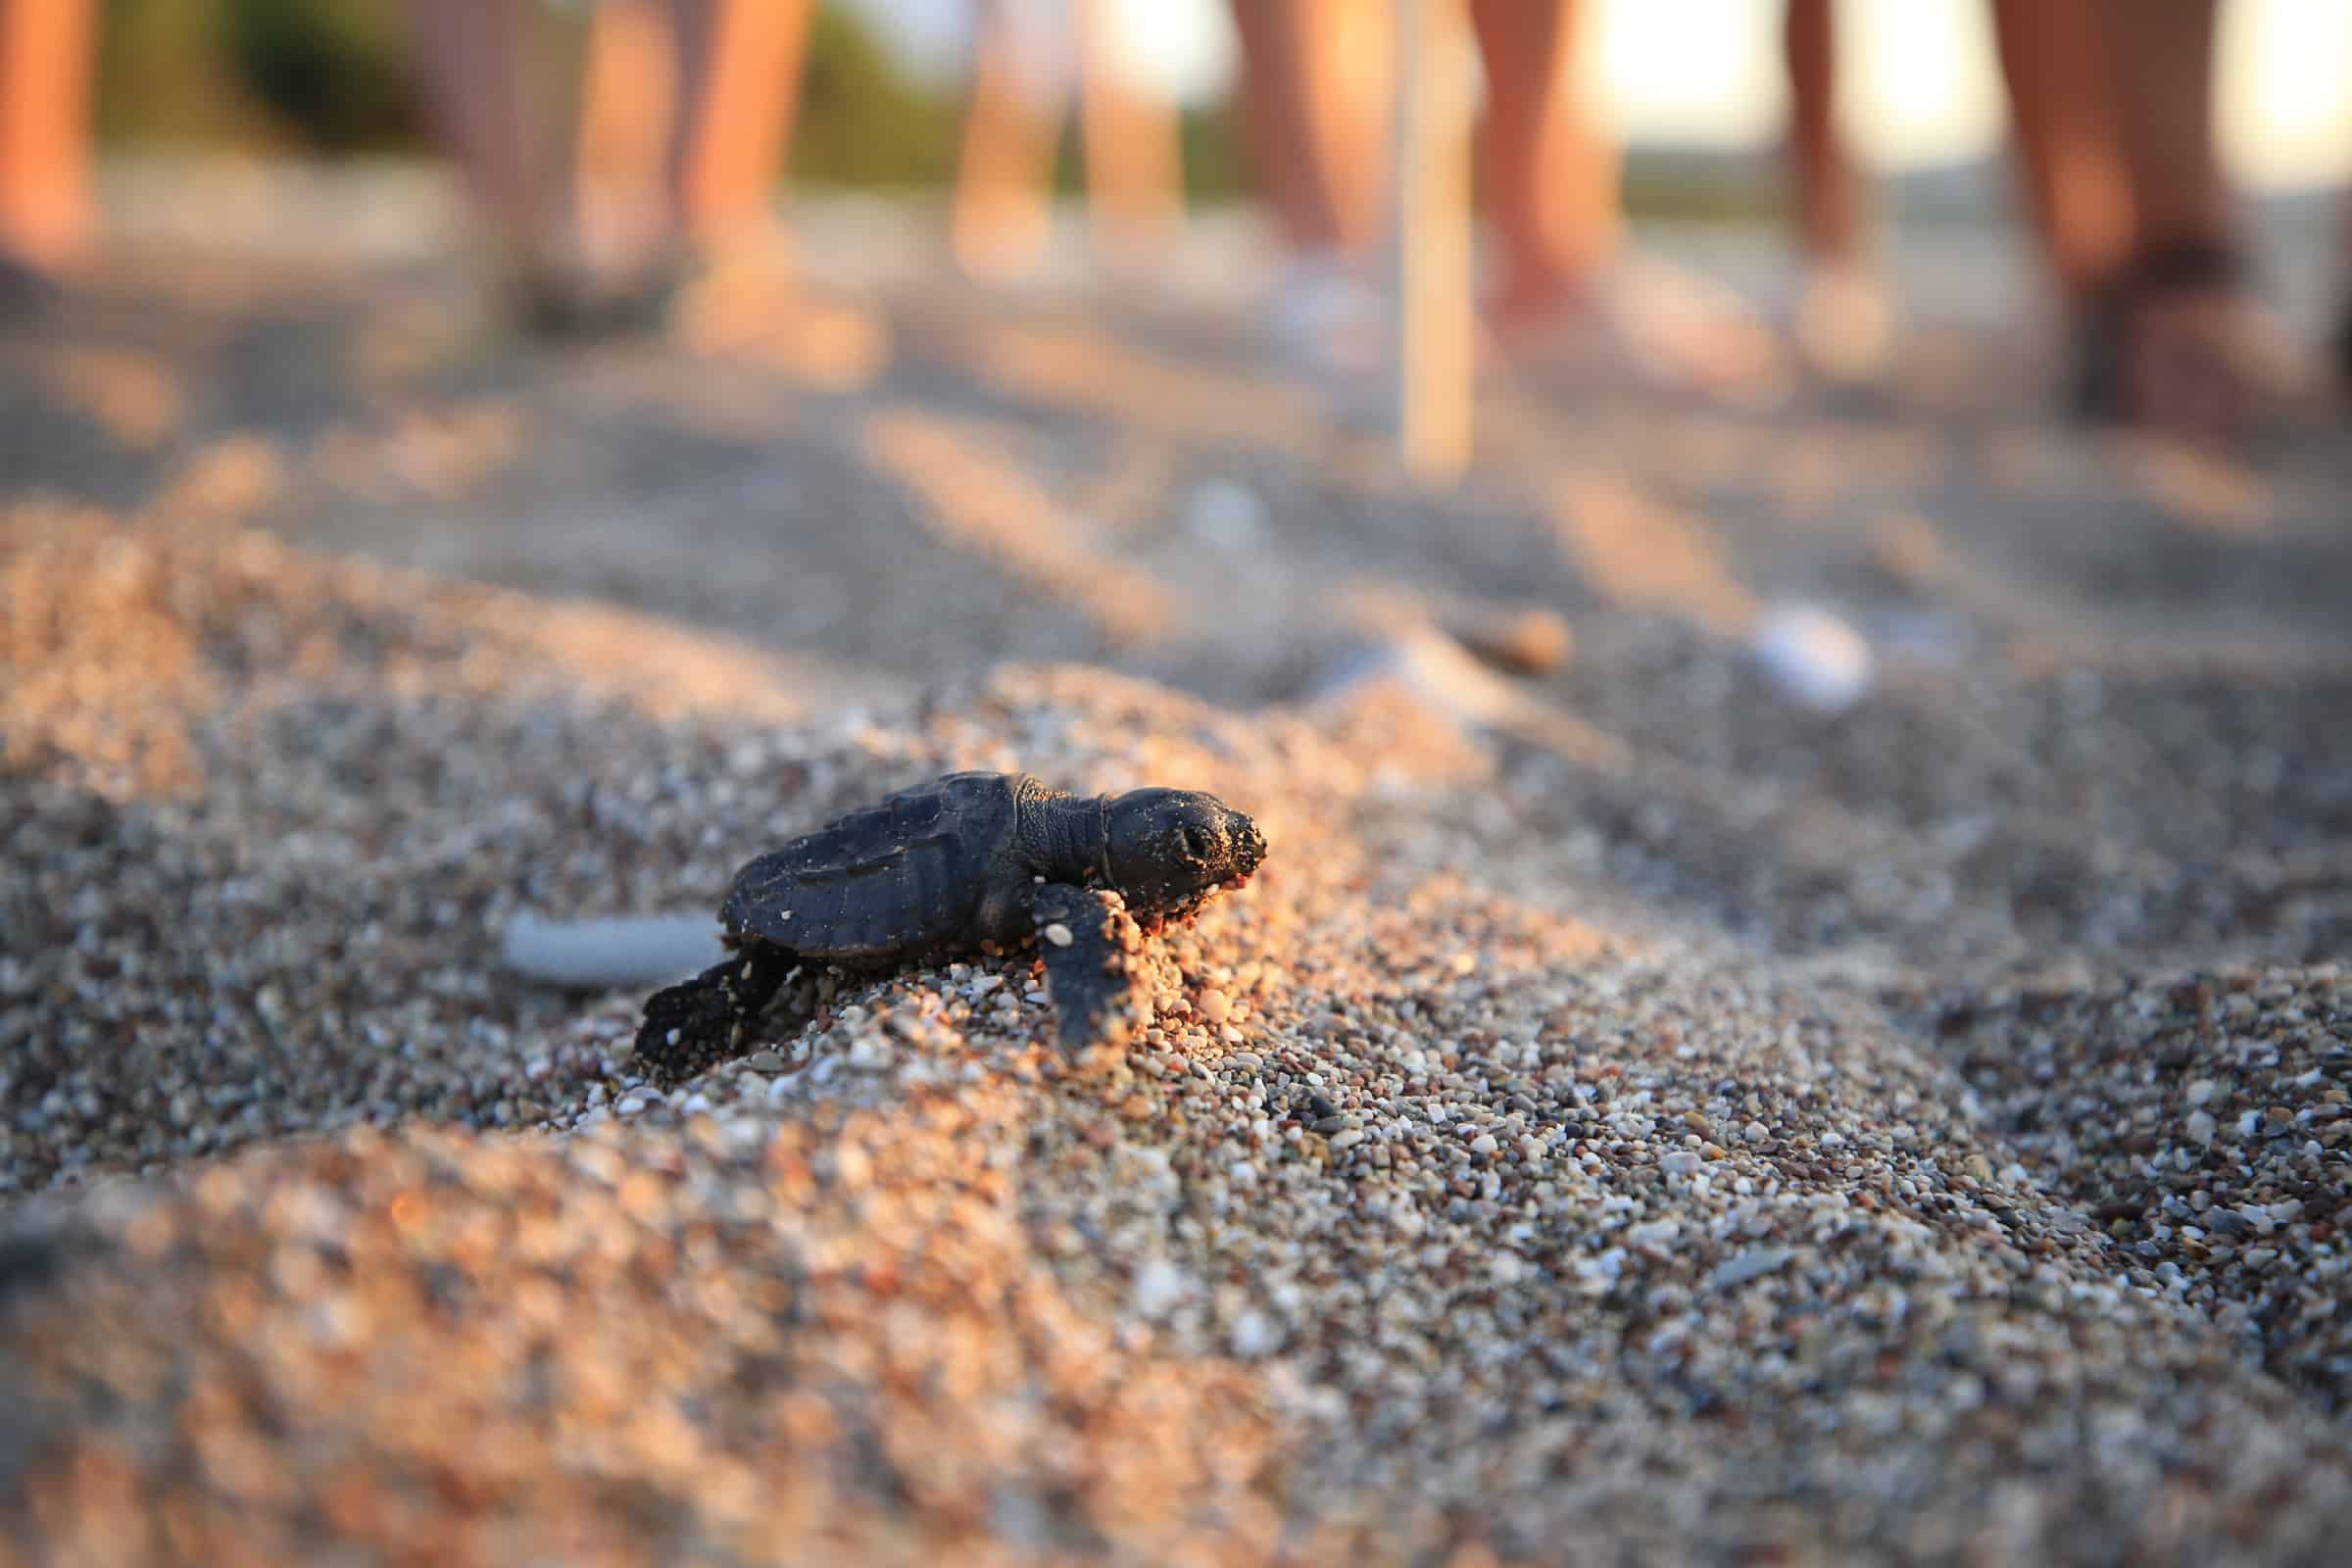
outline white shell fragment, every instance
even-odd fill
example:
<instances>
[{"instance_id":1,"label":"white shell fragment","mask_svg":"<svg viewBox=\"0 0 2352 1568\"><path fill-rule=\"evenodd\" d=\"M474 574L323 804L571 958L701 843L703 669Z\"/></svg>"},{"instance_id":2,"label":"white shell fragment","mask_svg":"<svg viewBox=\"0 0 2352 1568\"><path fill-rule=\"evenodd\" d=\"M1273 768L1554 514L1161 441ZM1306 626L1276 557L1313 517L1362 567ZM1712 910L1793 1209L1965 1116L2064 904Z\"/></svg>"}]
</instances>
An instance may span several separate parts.
<instances>
[{"instance_id":1,"label":"white shell fragment","mask_svg":"<svg viewBox=\"0 0 2352 1568\"><path fill-rule=\"evenodd\" d=\"M681 913L556 921L527 910L516 913L502 935L501 960L509 969L542 983L580 988L657 985L689 977L722 960L726 953L715 925L708 913Z\"/></svg>"},{"instance_id":2,"label":"white shell fragment","mask_svg":"<svg viewBox=\"0 0 2352 1568\"><path fill-rule=\"evenodd\" d=\"M1870 643L1844 619L1816 606L1793 604L1771 608L1759 618L1750 640L1750 651L1766 674L1783 692L1806 706L1822 711L1836 711L1853 705L1873 684L1875 662Z\"/></svg>"}]
</instances>

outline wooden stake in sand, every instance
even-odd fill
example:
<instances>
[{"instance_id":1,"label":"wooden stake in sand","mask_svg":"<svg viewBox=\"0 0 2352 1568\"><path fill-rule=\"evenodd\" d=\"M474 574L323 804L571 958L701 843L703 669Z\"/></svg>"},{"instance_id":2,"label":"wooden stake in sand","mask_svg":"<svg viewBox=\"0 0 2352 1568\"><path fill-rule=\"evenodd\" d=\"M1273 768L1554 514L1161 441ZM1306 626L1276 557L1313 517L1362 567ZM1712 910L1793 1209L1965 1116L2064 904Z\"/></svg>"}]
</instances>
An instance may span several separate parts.
<instances>
[{"instance_id":1,"label":"wooden stake in sand","mask_svg":"<svg viewBox=\"0 0 2352 1568\"><path fill-rule=\"evenodd\" d=\"M1394 430L1407 470L1428 479L1451 478L1466 466L1471 445L1472 257L1468 154L1469 106L1464 53L1468 36L1463 0L1396 0L1398 69L1391 202L1393 270L1390 289Z\"/></svg>"}]
</instances>

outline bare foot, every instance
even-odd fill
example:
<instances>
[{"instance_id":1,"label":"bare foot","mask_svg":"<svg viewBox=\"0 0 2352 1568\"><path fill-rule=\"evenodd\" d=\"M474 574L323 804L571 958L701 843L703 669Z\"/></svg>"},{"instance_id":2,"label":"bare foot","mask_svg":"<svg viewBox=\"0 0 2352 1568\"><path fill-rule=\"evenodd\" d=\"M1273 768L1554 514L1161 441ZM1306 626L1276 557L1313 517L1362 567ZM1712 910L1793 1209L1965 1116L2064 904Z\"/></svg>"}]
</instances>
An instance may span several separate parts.
<instances>
[{"instance_id":1,"label":"bare foot","mask_svg":"<svg viewBox=\"0 0 2352 1568\"><path fill-rule=\"evenodd\" d=\"M1687 271L1647 259L1616 262L1595 275L1540 291L1519 287L1503 294L1490 314L1494 338L1515 368L1539 380L1623 378L1683 393L1737 402L1769 402L1786 390L1787 366L1774 334L1754 311L1734 293Z\"/></svg>"}]
</instances>

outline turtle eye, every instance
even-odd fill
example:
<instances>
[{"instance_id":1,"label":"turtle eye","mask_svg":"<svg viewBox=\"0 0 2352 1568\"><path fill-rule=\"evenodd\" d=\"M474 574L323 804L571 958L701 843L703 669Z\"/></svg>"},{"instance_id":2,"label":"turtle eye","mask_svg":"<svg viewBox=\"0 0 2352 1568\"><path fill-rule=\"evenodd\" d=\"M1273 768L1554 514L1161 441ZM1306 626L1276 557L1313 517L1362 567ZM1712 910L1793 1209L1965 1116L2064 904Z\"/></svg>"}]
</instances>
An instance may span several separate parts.
<instances>
[{"instance_id":1,"label":"turtle eye","mask_svg":"<svg viewBox=\"0 0 2352 1568\"><path fill-rule=\"evenodd\" d=\"M1188 826L1181 830L1182 843L1187 855L1195 858L1205 860L1208 857L1210 848L1206 834L1200 828Z\"/></svg>"}]
</instances>

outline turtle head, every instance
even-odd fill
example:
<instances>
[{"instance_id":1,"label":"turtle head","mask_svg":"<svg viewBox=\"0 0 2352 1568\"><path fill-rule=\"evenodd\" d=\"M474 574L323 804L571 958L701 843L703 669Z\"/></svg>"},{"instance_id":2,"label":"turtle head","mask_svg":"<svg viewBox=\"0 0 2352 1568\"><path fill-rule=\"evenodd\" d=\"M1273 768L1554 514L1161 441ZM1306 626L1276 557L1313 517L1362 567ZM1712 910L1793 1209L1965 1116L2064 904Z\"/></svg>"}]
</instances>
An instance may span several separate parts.
<instances>
[{"instance_id":1,"label":"turtle head","mask_svg":"<svg viewBox=\"0 0 2352 1568\"><path fill-rule=\"evenodd\" d=\"M1264 836L1251 820L1206 793L1151 787L1121 795L1108 802L1106 858L1113 882L1139 919L1182 913L1224 884L1240 885L1253 873L1268 853Z\"/></svg>"}]
</instances>

